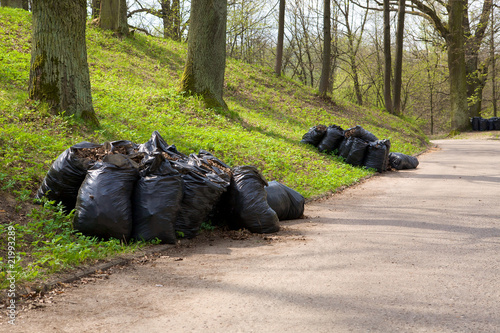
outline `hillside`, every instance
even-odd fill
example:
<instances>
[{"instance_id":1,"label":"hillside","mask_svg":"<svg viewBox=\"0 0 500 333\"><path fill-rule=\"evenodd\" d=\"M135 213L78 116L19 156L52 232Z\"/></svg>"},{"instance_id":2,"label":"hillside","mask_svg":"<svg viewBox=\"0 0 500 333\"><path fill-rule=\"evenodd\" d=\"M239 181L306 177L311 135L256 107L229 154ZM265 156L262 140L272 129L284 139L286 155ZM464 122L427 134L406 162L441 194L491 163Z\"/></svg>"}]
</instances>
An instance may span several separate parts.
<instances>
[{"instance_id":1,"label":"hillside","mask_svg":"<svg viewBox=\"0 0 500 333\"><path fill-rule=\"evenodd\" d=\"M0 12L0 185L2 198L13 198L3 211L23 211L55 158L68 147L81 141L101 142L124 139L140 143L147 141L154 130L158 130L169 144L175 144L180 152L187 154L206 149L231 166L252 164L261 170L267 180L278 180L310 198L356 182L374 172L360 167L351 167L336 156L319 153L316 148L298 143L311 126L337 124L345 129L359 124L381 139L391 139L391 150L412 155L426 148L427 139L415 125L380 110L367 109L338 100L327 102L317 97L314 90L290 79L274 77L272 69L254 66L230 59L227 60L224 97L229 107L229 112L204 108L202 101L195 97L185 97L176 90L186 54L186 44L136 34L128 39L120 39L89 24L87 28L87 48L94 107L101 126L97 128L91 128L73 119L49 114L45 105L27 99L27 84L29 76L31 14L21 10L1 7ZM13 222L3 218L0 223Z\"/></svg>"}]
</instances>

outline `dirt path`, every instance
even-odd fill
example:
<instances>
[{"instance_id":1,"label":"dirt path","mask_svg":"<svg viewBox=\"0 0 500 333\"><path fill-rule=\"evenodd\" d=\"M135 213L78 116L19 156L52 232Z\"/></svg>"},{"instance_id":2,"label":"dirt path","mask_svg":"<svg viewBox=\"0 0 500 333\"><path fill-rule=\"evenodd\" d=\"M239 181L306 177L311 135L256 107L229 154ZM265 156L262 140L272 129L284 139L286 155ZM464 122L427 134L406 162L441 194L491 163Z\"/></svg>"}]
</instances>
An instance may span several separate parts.
<instances>
[{"instance_id":1,"label":"dirt path","mask_svg":"<svg viewBox=\"0 0 500 333\"><path fill-rule=\"evenodd\" d=\"M155 260L118 269L106 279L82 284L54 297L43 307L18 314L15 328L1 322L0 331L21 332L322 332L500 332L500 140L450 140L436 142L440 148L419 157L420 164L417 170L386 173L333 196L306 206L307 219L282 223L286 231L267 237L251 237L245 240L219 239L202 239L196 246L168 251Z\"/></svg>"}]
</instances>

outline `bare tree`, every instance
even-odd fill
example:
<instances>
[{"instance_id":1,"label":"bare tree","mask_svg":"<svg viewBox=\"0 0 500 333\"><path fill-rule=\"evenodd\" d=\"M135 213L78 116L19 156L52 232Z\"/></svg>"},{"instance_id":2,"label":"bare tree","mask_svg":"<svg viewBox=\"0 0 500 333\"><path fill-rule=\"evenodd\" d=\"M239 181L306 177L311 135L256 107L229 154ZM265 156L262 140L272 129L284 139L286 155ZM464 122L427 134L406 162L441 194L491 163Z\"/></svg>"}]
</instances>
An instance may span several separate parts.
<instances>
[{"instance_id":1,"label":"bare tree","mask_svg":"<svg viewBox=\"0 0 500 333\"><path fill-rule=\"evenodd\" d=\"M494 12L494 8L492 8L491 12L490 35L490 52L491 66L491 70L490 74L491 78L492 99L493 113L494 117L497 117L497 103L496 80L496 67L495 44L495 27Z\"/></svg>"},{"instance_id":2,"label":"bare tree","mask_svg":"<svg viewBox=\"0 0 500 333\"><path fill-rule=\"evenodd\" d=\"M330 77L331 57L331 15L330 6L331 8L330 0L324 0L323 28L323 54L322 69L319 87L319 93L323 98L327 97L330 85L329 81Z\"/></svg>"},{"instance_id":3,"label":"bare tree","mask_svg":"<svg viewBox=\"0 0 500 333\"><path fill-rule=\"evenodd\" d=\"M403 50L404 25L405 17L405 0L399 0L398 13L398 18L396 40L396 54L394 76L393 97L394 99L393 112L395 115L399 115L402 113L401 106L401 98L402 76Z\"/></svg>"},{"instance_id":4,"label":"bare tree","mask_svg":"<svg viewBox=\"0 0 500 333\"><path fill-rule=\"evenodd\" d=\"M279 0L279 13L278 34L278 38L276 56L276 61L274 70L276 75L280 77L282 69L283 51L284 36L285 16L285 12L286 0Z\"/></svg>"},{"instance_id":5,"label":"bare tree","mask_svg":"<svg viewBox=\"0 0 500 333\"><path fill-rule=\"evenodd\" d=\"M384 72L384 96L385 106L386 110L390 113L394 113L391 92L392 67L391 46L390 19L390 5L389 0L384 0L383 5L384 29L383 37L384 49L384 65L385 63Z\"/></svg>"}]
</instances>

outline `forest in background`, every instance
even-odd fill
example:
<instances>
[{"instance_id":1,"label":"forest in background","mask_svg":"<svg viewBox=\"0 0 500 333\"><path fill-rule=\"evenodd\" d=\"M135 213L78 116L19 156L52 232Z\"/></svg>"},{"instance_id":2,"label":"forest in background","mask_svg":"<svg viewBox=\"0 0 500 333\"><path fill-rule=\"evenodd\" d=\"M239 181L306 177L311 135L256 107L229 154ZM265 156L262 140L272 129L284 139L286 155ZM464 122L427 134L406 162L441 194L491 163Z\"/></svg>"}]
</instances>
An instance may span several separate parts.
<instances>
[{"instance_id":1,"label":"forest in background","mask_svg":"<svg viewBox=\"0 0 500 333\"><path fill-rule=\"evenodd\" d=\"M498 45L497 38L499 28L498 5L491 0L322 0L278 0L273 2L261 1L224 0L221 4L227 5L226 43L226 56L235 59L272 68L277 72L320 91L320 95L326 95L365 106L378 108L417 121L427 135L468 129L468 118L480 116L487 118L497 116L498 99L497 76ZM187 42L193 1L176 0L87 0L87 13L102 27L107 24L100 6L119 8L120 33L129 31L180 41ZM31 9L31 0L1 0L2 5ZM328 76L326 88L321 86L322 76ZM283 25L283 31L279 29L280 19ZM463 19L455 19L457 15L463 15ZM460 57L465 58L465 62L460 64Z\"/></svg>"},{"instance_id":2,"label":"forest in background","mask_svg":"<svg viewBox=\"0 0 500 333\"><path fill-rule=\"evenodd\" d=\"M336 99L343 99L360 105L385 109L384 94L384 37L383 2L372 0L363 1L335 0L331 2L331 36L332 46L329 94ZM450 89L446 42L426 16L415 7L418 2L408 0L406 6L406 18L404 23L401 92L401 111L403 115L417 120L426 134L450 132ZM282 72L286 75L318 90L322 67L323 43L323 11L324 1L310 0L287 0L285 12L285 31ZM227 56L247 62L273 68L275 64L278 29L279 2L234 0L228 2L227 41L226 48ZM189 23L189 1L135 0L129 2L129 23L145 33L166 37L175 35L176 40L186 40ZM468 97L469 106L480 100L480 115L485 118L497 116L494 106L498 104L498 65L498 33L500 26L498 5L492 3L488 22L479 46L477 69L472 71L467 80L479 80L483 93ZM481 15L486 1L468 1L469 32L468 39L472 42L481 27ZM398 6L400 1L390 1L391 54L395 58ZM420 1L430 8L447 24L447 1ZM178 8L176 19L163 20L161 9L166 8ZM166 33L173 24L176 34Z\"/></svg>"}]
</instances>

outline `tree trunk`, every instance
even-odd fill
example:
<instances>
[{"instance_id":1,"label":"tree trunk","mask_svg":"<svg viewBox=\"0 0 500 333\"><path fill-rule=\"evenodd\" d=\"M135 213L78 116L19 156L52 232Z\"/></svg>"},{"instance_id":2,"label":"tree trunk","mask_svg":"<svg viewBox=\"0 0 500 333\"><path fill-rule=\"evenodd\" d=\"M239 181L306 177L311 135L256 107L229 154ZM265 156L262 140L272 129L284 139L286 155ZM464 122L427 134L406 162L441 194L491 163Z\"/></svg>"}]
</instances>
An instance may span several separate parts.
<instances>
[{"instance_id":1,"label":"tree trunk","mask_svg":"<svg viewBox=\"0 0 500 333\"><path fill-rule=\"evenodd\" d=\"M389 0L384 0L384 6L383 10L384 16L384 41L383 39L384 47L384 61L385 65L384 72L384 97L385 107L388 112L392 114L393 112L393 104L391 94L391 85L392 63L391 52L390 29L390 13Z\"/></svg>"},{"instance_id":2,"label":"tree trunk","mask_svg":"<svg viewBox=\"0 0 500 333\"><path fill-rule=\"evenodd\" d=\"M495 32L494 25L495 27L494 14L494 7L491 10L491 28L490 32L491 36L490 41L490 47L491 69L491 76L492 96L493 116L497 118L497 103L496 80L496 69L495 46Z\"/></svg>"},{"instance_id":3,"label":"tree trunk","mask_svg":"<svg viewBox=\"0 0 500 333\"><path fill-rule=\"evenodd\" d=\"M227 18L227 0L213 0L209 1L197 0L191 0L191 11L187 58L181 82L181 90L189 93L202 95L208 107L219 107L228 108L223 99L223 88L226 56L225 51L226 24Z\"/></svg>"},{"instance_id":4,"label":"tree trunk","mask_svg":"<svg viewBox=\"0 0 500 333\"><path fill-rule=\"evenodd\" d=\"M278 33L278 41L277 46L276 61L274 70L276 75L279 76L281 75L282 67L283 52L284 36L285 11L285 0L280 0L279 12Z\"/></svg>"},{"instance_id":5,"label":"tree trunk","mask_svg":"<svg viewBox=\"0 0 500 333\"><path fill-rule=\"evenodd\" d=\"M24 8L23 5L23 0L2 0L1 2L1 6L3 7L20 8Z\"/></svg>"},{"instance_id":6,"label":"tree trunk","mask_svg":"<svg viewBox=\"0 0 500 333\"><path fill-rule=\"evenodd\" d=\"M180 7L180 0L173 0L172 3L172 11L173 15L172 20L172 39L176 41L181 41L181 19L180 14L181 16Z\"/></svg>"},{"instance_id":7,"label":"tree trunk","mask_svg":"<svg viewBox=\"0 0 500 333\"><path fill-rule=\"evenodd\" d=\"M401 105L401 98L402 76L403 49L404 26L405 14L405 0L399 0L398 17L397 29L396 40L396 54L395 63L393 95L394 100L393 109L393 113L398 116L402 114Z\"/></svg>"},{"instance_id":8,"label":"tree trunk","mask_svg":"<svg viewBox=\"0 0 500 333\"><path fill-rule=\"evenodd\" d=\"M127 36L129 32L128 28L127 17L127 13L126 0L101 0L100 13L100 19L99 24L102 29L114 31L121 35Z\"/></svg>"},{"instance_id":9,"label":"tree trunk","mask_svg":"<svg viewBox=\"0 0 500 333\"><path fill-rule=\"evenodd\" d=\"M92 12L92 19L98 19L100 16L100 12L101 0L92 0L91 6Z\"/></svg>"},{"instance_id":10,"label":"tree trunk","mask_svg":"<svg viewBox=\"0 0 500 333\"><path fill-rule=\"evenodd\" d=\"M54 113L70 115L87 120L95 124L98 122L93 109L87 57L85 33L86 23L86 1L82 0L61 1L55 0L39 0L33 2L32 45L29 86L29 99L47 102Z\"/></svg>"},{"instance_id":11,"label":"tree trunk","mask_svg":"<svg viewBox=\"0 0 500 333\"><path fill-rule=\"evenodd\" d=\"M480 47L484 38L488 21L492 7L492 0L485 0L483 6L478 27L473 35L471 31L467 3L464 4L464 24L466 69L467 77L467 94L469 109L469 117L476 117L480 116L482 104L482 97L483 89L486 83L487 72L488 68L487 64L479 62L479 55Z\"/></svg>"},{"instance_id":12,"label":"tree trunk","mask_svg":"<svg viewBox=\"0 0 500 333\"><path fill-rule=\"evenodd\" d=\"M448 57L448 63L450 82L450 104L452 116L451 123L451 131L463 131L469 129L470 125L468 112L467 97L466 69L464 44L465 44L463 28L464 0L449 0L449 34L447 35Z\"/></svg>"},{"instance_id":13,"label":"tree trunk","mask_svg":"<svg viewBox=\"0 0 500 333\"><path fill-rule=\"evenodd\" d=\"M330 0L324 0L323 31L324 38L323 49L322 69L320 81L319 86L319 93L323 98L327 97L328 90L329 86L331 58L331 27Z\"/></svg>"}]
</instances>

